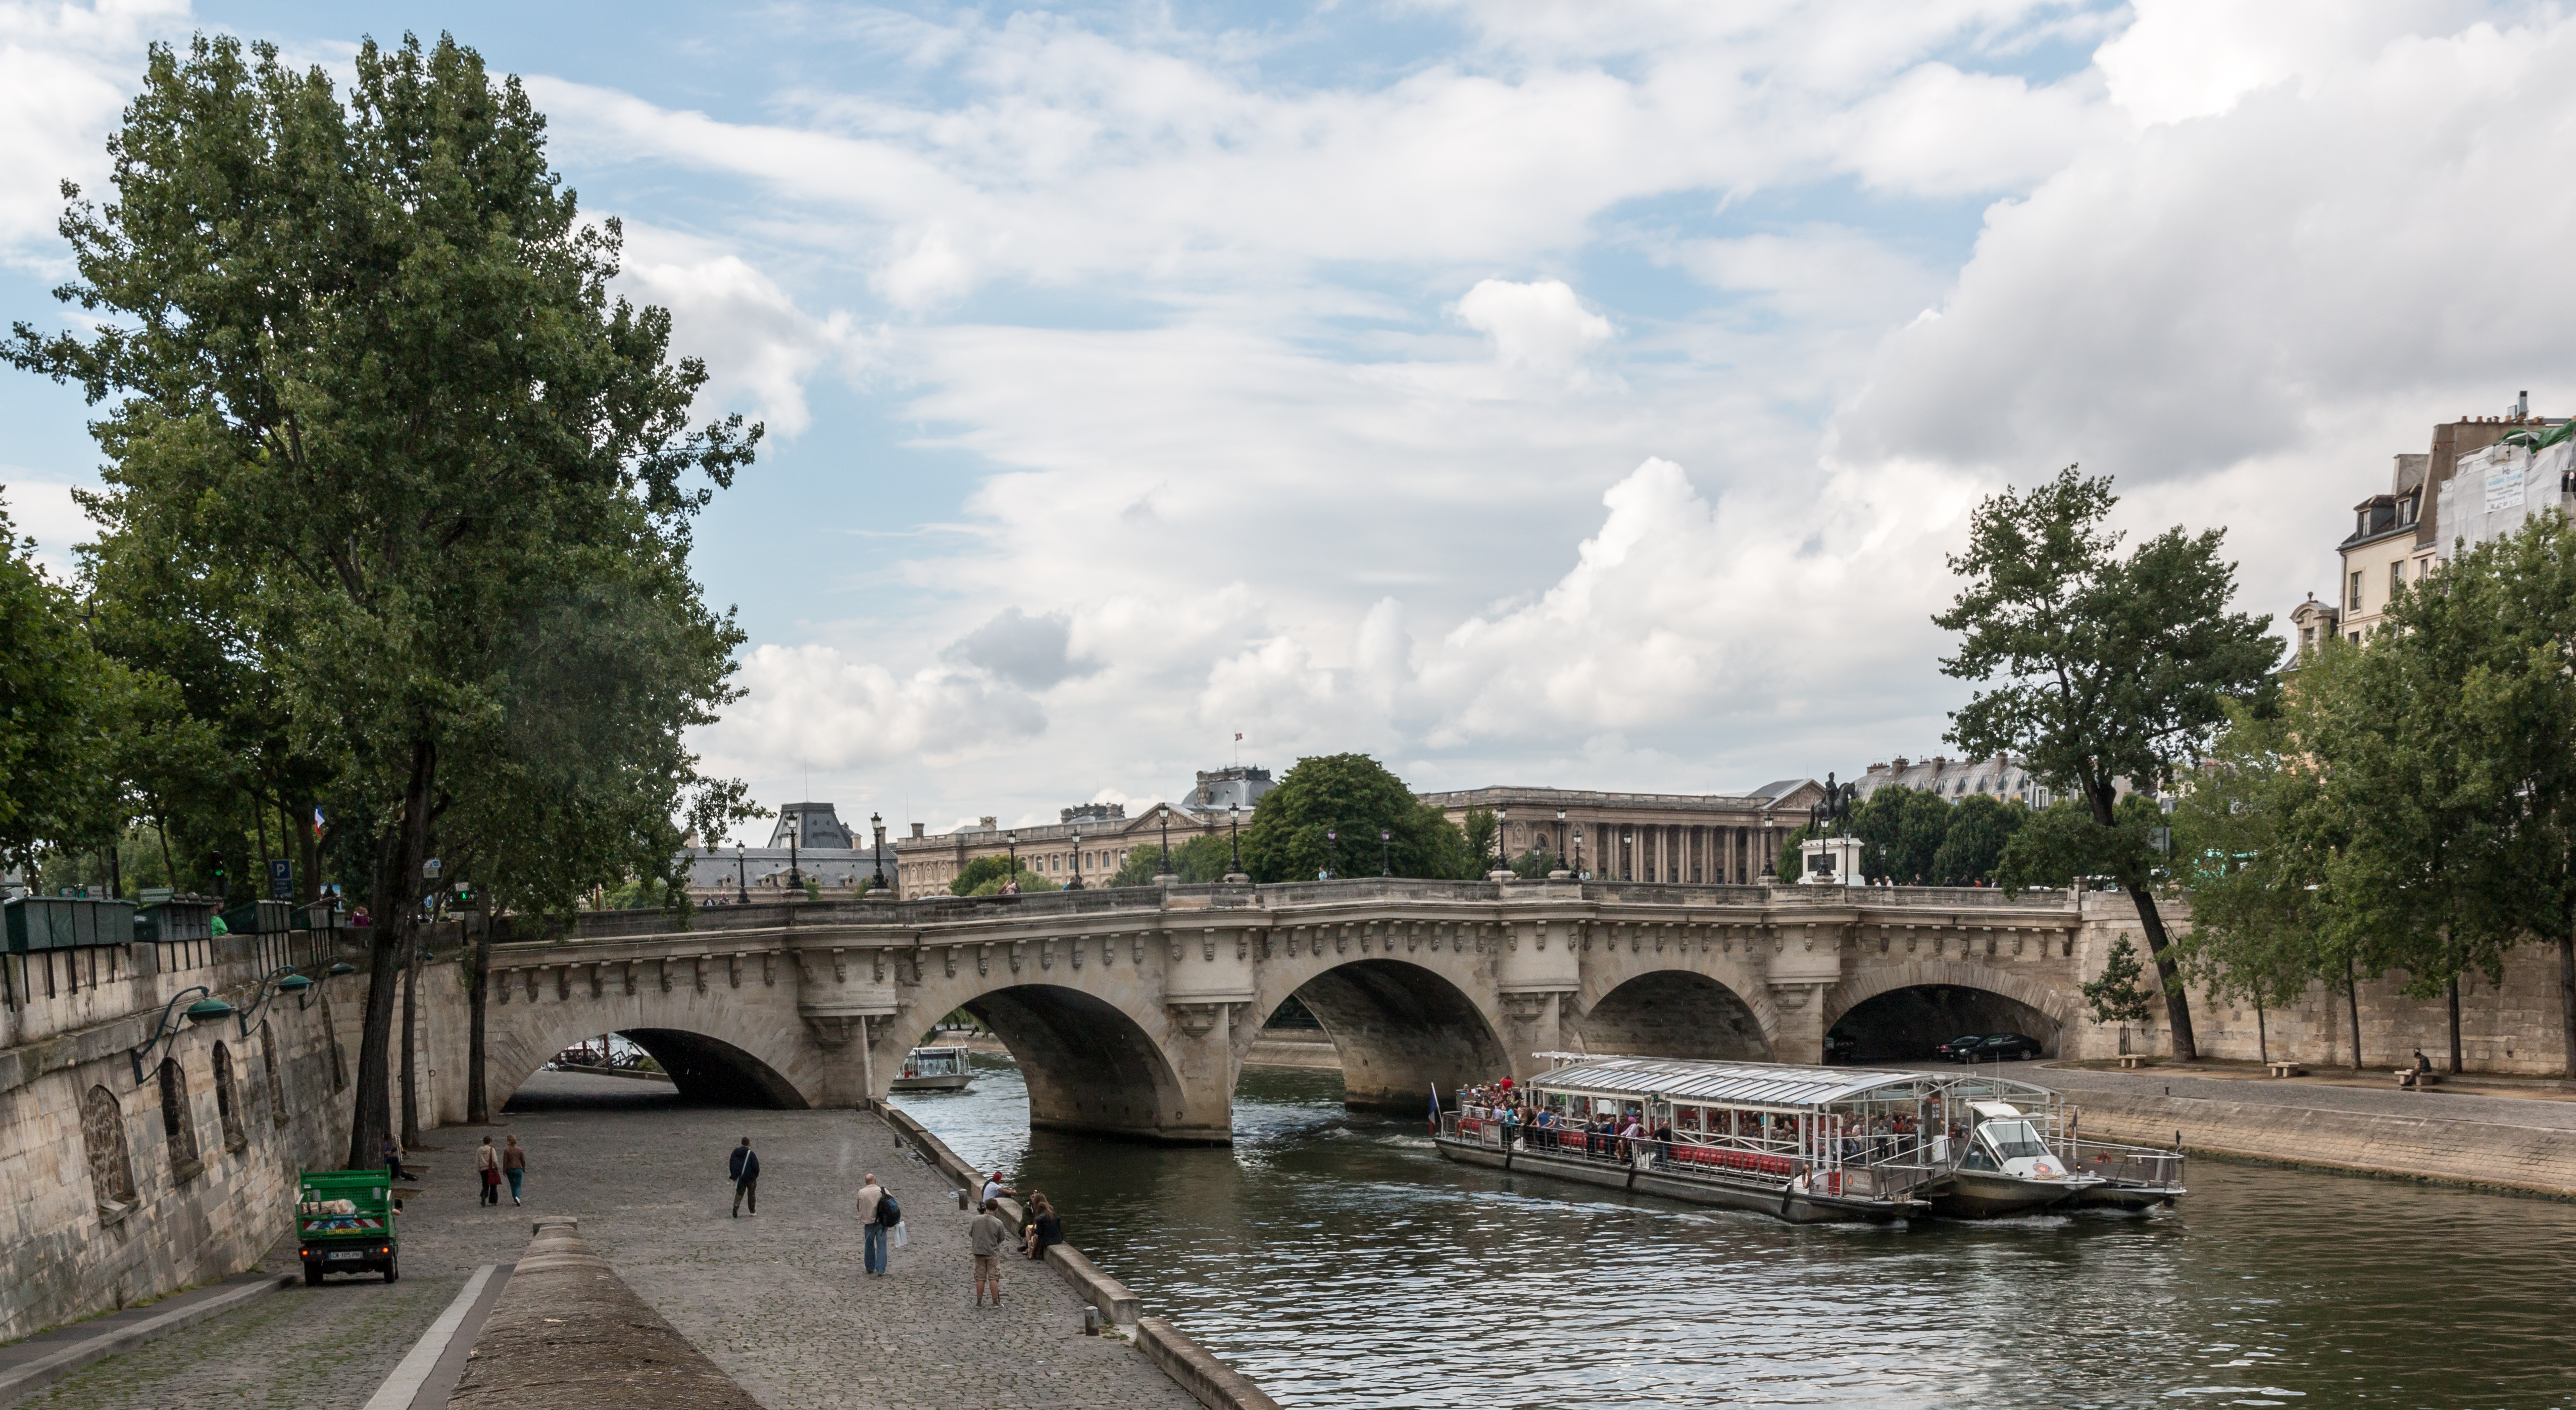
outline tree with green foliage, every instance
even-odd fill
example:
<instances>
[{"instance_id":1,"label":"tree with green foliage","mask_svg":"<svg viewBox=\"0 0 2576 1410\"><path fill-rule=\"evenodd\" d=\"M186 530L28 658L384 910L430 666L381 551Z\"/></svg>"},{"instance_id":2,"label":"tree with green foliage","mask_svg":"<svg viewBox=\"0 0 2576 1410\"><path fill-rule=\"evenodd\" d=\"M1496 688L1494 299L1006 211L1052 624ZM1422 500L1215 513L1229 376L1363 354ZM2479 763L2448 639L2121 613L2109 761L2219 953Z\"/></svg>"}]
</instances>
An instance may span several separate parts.
<instances>
[{"instance_id":1,"label":"tree with green foliage","mask_svg":"<svg viewBox=\"0 0 2576 1410\"><path fill-rule=\"evenodd\" d=\"M1157 876L1169 871L1185 884L1210 884L1222 881L1231 869L1232 851L1228 837L1223 834L1200 835L1172 849L1168 861L1160 846L1139 847L1131 850L1126 861L1104 885L1116 887L1153 885Z\"/></svg>"},{"instance_id":2,"label":"tree with green foliage","mask_svg":"<svg viewBox=\"0 0 2576 1410\"><path fill-rule=\"evenodd\" d=\"M949 885L950 894L960 896L986 896L999 894L1002 885L1014 876L1015 859L1006 853L975 858L967 863ZM1058 886L1032 869L1026 859L1016 859L1016 872L1019 892L1026 893L1057 890Z\"/></svg>"},{"instance_id":3,"label":"tree with green foliage","mask_svg":"<svg viewBox=\"0 0 2576 1410\"><path fill-rule=\"evenodd\" d=\"M2329 936L2346 967L2346 992L2358 1018L2353 978L2402 968L2414 997L2448 996L2456 1016L2456 981L2469 972L2500 980L2506 951L2527 937L2543 936L2560 951L2562 1032L2576 1076L2576 669L2576 529L2554 512L2536 517L2511 536L2471 547L2400 595L2371 641L2319 653L2302 669L2296 694L2298 739L2322 761L2327 809L2345 833L2327 868Z\"/></svg>"},{"instance_id":4,"label":"tree with green foliage","mask_svg":"<svg viewBox=\"0 0 2576 1410\"><path fill-rule=\"evenodd\" d=\"M2019 799L2004 801L1985 794L1968 794L1951 805L1951 823L1935 853L1931 873L1942 886L1979 886L1992 884L2008 844L2029 819L2030 811Z\"/></svg>"},{"instance_id":5,"label":"tree with green foliage","mask_svg":"<svg viewBox=\"0 0 2576 1410\"><path fill-rule=\"evenodd\" d=\"M2345 839L2312 754L2298 747L2291 721L2328 681L2311 676L2282 716L2262 716L2233 705L2230 721L2172 814L2175 877L2192 893L2195 926L2175 947L2184 968L2216 997L2242 1000L2257 1010L2259 1052L2268 1061L2268 1011L2299 1001L2311 984L2337 971L2327 938L2332 927L2324 902L2333 856Z\"/></svg>"},{"instance_id":6,"label":"tree with green foliage","mask_svg":"<svg viewBox=\"0 0 2576 1410\"><path fill-rule=\"evenodd\" d=\"M2128 935L2122 931L2108 951L2099 977L2078 986L2094 1022L2105 1025L2142 1022L2149 1018L2156 1006L2154 994L2136 987L2145 970Z\"/></svg>"},{"instance_id":7,"label":"tree with green foliage","mask_svg":"<svg viewBox=\"0 0 2576 1410\"><path fill-rule=\"evenodd\" d=\"M359 48L346 105L321 67L297 73L269 46L201 36L183 53L158 45L110 149L117 199L104 206L74 200L61 223L80 277L60 292L84 311L83 330L47 336L19 323L7 353L16 366L78 384L107 411L93 428L110 462L95 512L107 538L158 542L177 564L230 563L226 604L277 681L294 744L374 808L372 968L358 1066L350 1163L371 1161L390 1123L386 1096L397 979L409 955L422 866L451 811L488 818L465 794L524 760L510 712L529 697L532 644L581 638L585 663L641 642L670 647L617 676L614 700L584 699L585 682L556 683L569 720L599 707L610 726L545 732L584 741L592 779L631 769L673 804L700 783L668 742L723 702L737 631L700 603L686 565L694 513L750 459L760 432L733 419L691 429L690 406L707 373L695 360L668 361L669 315L611 298L622 232L579 222L574 198L544 164L543 121L515 79L489 82L478 55L452 42ZM641 761L624 756L640 733L658 741Z\"/></svg>"},{"instance_id":8,"label":"tree with green foliage","mask_svg":"<svg viewBox=\"0 0 2576 1410\"><path fill-rule=\"evenodd\" d=\"M1952 718L1947 738L1971 755L2012 754L2044 787L2082 799L2099 829L2115 830L2120 779L2143 791L2170 791L2178 766L2197 761L2225 718L2226 701L2267 699L2278 645L2268 636L2269 618L2228 611L2235 570L2219 556L2220 531L2192 536L2173 528L2118 556L2119 535L2103 527L2116 500L2106 477L2084 477L2072 466L2041 486L1989 496L1973 513L1970 546L1948 564L1967 584L1934 624L1961 635L1955 654L1941 662L1945 673L1983 687ZM2175 1057L2197 1056L2189 1008L2148 876L2122 879L2137 910L2164 995Z\"/></svg>"},{"instance_id":9,"label":"tree with green foliage","mask_svg":"<svg viewBox=\"0 0 2576 1410\"><path fill-rule=\"evenodd\" d=\"M32 559L34 542L19 539L5 509L0 509L0 631L9 646L0 656L0 778L0 858L24 865L41 846L77 848L104 845L124 832L117 763L127 750L139 685L125 669L96 650L82 622L79 604Z\"/></svg>"},{"instance_id":10,"label":"tree with green foliage","mask_svg":"<svg viewBox=\"0 0 2576 1410\"><path fill-rule=\"evenodd\" d=\"M1471 806L1459 825L1463 836L1466 852L1483 869L1490 870L1501 863L1495 853L1500 824L1494 809Z\"/></svg>"},{"instance_id":11,"label":"tree with green foliage","mask_svg":"<svg viewBox=\"0 0 2576 1410\"><path fill-rule=\"evenodd\" d=\"M1852 832L1864 842L1863 871L1871 880L1888 880L1901 885L1934 884L1936 856L1952 822L1953 807L1931 791L1892 785L1878 789L1856 810Z\"/></svg>"},{"instance_id":12,"label":"tree with green foliage","mask_svg":"<svg viewBox=\"0 0 2576 1410\"><path fill-rule=\"evenodd\" d=\"M2155 833L2168 822L2155 800L2133 793L2114 806L2112 827L2100 826L2088 801L2078 798L2060 798L2044 809L2030 811L2007 843L1995 869L1996 883L2014 889L2036 886L2064 888L2106 878L2125 890L2132 882L2153 886L2164 868L2163 854L2156 848Z\"/></svg>"},{"instance_id":13,"label":"tree with green foliage","mask_svg":"<svg viewBox=\"0 0 2576 1410\"><path fill-rule=\"evenodd\" d=\"M1336 877L1377 875L1383 866L1396 876L1458 879L1483 875L1464 833L1435 806L1421 803L1402 780L1366 754L1339 754L1301 758L1260 801L1242 833L1242 851L1247 873L1259 882L1311 880L1322 870ZM1391 834L1382 851L1380 831Z\"/></svg>"}]
</instances>

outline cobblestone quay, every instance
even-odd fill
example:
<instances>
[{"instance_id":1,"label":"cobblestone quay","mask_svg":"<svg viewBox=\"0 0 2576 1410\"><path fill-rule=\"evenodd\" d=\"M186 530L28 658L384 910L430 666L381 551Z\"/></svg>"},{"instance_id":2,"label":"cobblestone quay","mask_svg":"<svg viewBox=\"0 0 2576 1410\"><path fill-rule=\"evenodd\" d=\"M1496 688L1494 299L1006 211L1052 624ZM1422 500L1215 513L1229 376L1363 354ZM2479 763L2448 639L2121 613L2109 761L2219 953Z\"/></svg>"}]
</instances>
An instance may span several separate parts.
<instances>
[{"instance_id":1,"label":"cobblestone quay","mask_svg":"<svg viewBox=\"0 0 2576 1410\"><path fill-rule=\"evenodd\" d=\"M877 1116L841 1111L774 1112L685 1107L634 1081L543 1073L528 1083L494 1135L515 1131L531 1153L526 1207L480 1208L472 1186L471 1151L483 1129L454 1127L428 1135L430 1180L405 1213L402 1282L334 1280L319 1290L296 1287L130 1354L104 1361L22 1403L51 1410L278 1406L304 1410L360 1407L479 1265L518 1258L536 1214L577 1215L585 1241L647 1302L770 1410L1021 1410L1025 1407L1193 1408L1197 1403L1127 1342L1082 1336L1081 1303L1049 1268L1006 1259L1007 1301L1001 1311L975 1309L961 1214L944 1178L912 1160ZM872 1170L902 1201L912 1234L883 1280L862 1274L860 1229L850 1208L862 1174ZM725 1153L744 1134L762 1155L759 1215L732 1219ZM291 1243L269 1257L281 1271L295 1260ZM1083 1211L1066 1211L1078 1235Z\"/></svg>"}]
</instances>

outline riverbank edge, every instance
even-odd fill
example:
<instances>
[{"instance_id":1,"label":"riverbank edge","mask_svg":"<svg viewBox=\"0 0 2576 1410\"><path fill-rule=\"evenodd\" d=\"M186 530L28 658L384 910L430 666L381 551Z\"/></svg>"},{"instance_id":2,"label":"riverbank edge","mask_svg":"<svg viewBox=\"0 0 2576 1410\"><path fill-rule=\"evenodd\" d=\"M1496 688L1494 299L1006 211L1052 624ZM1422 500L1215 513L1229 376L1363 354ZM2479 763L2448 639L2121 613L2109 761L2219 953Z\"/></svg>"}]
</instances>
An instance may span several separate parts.
<instances>
[{"instance_id":1,"label":"riverbank edge","mask_svg":"<svg viewBox=\"0 0 2576 1410\"><path fill-rule=\"evenodd\" d=\"M2189 1152L2296 1167L2419 1181L2576 1201L2576 1144L2567 1131L2442 1117L2410 1117L2188 1097L2061 1089L2069 1105L2081 1112L2080 1127L2087 1138L2184 1149Z\"/></svg>"},{"instance_id":2,"label":"riverbank edge","mask_svg":"<svg viewBox=\"0 0 2576 1410\"><path fill-rule=\"evenodd\" d=\"M1132 1325L1138 1349L1176 1384L1210 1410L1280 1410L1277 1403L1248 1378L1163 1319L1141 1315L1141 1299L1068 1244L1051 1247L1047 1262L1079 1295L1120 1325ZM969 1165L923 1124L902 1109L882 1104L875 1111L906 1142L919 1151L963 1190L979 1188L984 1174Z\"/></svg>"}]
</instances>

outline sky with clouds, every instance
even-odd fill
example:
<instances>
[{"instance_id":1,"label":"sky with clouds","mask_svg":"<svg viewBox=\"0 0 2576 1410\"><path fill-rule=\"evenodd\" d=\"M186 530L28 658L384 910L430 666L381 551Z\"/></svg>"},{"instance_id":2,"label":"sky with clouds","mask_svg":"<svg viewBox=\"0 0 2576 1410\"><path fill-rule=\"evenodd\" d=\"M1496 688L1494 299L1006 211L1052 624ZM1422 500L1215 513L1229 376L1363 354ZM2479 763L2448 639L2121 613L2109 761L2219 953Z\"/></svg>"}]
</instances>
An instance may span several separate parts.
<instances>
[{"instance_id":1,"label":"sky with clouds","mask_svg":"<svg viewBox=\"0 0 2576 1410\"><path fill-rule=\"evenodd\" d=\"M809 796L938 831L981 814L1038 822L1075 801L1151 801L1234 757L1282 768L1304 753L1367 750L1425 789L1498 783L1719 792L1932 751L1964 687L1939 675L1947 567L1978 497L2076 462L2118 477L2128 527L2225 527L2248 609L2278 614L2331 582L2349 510L2444 418L2497 412L2525 388L2549 415L2576 409L2576 266L2565 259L2576 137L2576 21L2559 6L2412 0L1599 3L742 7L0 0L0 302L8 318L56 323L58 180L93 182L148 43L211 30L273 40L297 60L342 69L360 37L446 30L528 84L586 209L625 220L627 292L673 309L678 343L716 371L707 406L764 420L769 449L703 523L700 573L747 628L742 702L698 740L710 768L747 779L765 804ZM96 480L77 395L19 376L0 381L0 475L12 515L58 564L84 533L68 487Z\"/></svg>"}]
</instances>

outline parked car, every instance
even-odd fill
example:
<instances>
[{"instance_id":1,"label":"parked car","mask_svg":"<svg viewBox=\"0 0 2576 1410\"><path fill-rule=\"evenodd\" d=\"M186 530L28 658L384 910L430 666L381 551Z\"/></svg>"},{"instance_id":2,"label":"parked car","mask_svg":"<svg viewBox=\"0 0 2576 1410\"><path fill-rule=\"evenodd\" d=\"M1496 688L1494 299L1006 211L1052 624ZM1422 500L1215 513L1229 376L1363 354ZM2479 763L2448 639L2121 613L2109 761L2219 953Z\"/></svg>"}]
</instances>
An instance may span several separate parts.
<instances>
[{"instance_id":1,"label":"parked car","mask_svg":"<svg viewBox=\"0 0 2576 1410\"><path fill-rule=\"evenodd\" d=\"M1985 1034L1967 1034L1940 1045L1934 1050L1935 1055L1955 1062L1969 1062L1987 1039Z\"/></svg>"},{"instance_id":2,"label":"parked car","mask_svg":"<svg viewBox=\"0 0 2576 1410\"><path fill-rule=\"evenodd\" d=\"M1976 1060L2023 1060L2037 1058L2043 1054L2043 1046L2038 1040L2020 1033L1998 1033L1985 1036L1975 1054Z\"/></svg>"}]
</instances>

